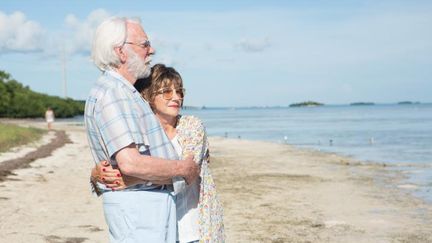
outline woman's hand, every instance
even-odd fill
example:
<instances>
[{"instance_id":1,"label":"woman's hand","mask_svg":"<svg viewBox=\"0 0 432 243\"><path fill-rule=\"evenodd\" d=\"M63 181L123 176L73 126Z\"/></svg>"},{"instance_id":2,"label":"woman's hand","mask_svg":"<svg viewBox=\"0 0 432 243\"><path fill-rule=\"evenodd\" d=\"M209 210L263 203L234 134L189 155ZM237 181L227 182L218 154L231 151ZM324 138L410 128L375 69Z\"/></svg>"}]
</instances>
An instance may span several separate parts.
<instances>
[{"instance_id":1,"label":"woman's hand","mask_svg":"<svg viewBox=\"0 0 432 243\"><path fill-rule=\"evenodd\" d=\"M100 163L96 164L96 165L92 170L91 176L93 181L96 181L105 185L113 190L119 190L123 189L127 187L121 173L118 169L114 169L109 162L105 161L101 161Z\"/></svg>"}]
</instances>

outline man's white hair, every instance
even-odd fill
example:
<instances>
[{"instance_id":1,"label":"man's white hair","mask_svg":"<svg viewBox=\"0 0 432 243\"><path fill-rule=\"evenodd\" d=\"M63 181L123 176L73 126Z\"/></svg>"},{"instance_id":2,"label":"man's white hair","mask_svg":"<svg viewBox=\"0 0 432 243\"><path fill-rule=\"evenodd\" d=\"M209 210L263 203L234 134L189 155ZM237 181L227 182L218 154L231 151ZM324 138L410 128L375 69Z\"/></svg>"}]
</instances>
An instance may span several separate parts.
<instances>
[{"instance_id":1,"label":"man's white hair","mask_svg":"<svg viewBox=\"0 0 432 243\"><path fill-rule=\"evenodd\" d=\"M113 48L117 47L121 47L126 40L127 36L127 23L132 23L141 24L140 18L113 17L104 21L100 24L96 30L93 40L91 57L93 61L98 68L103 71L109 70L113 68L118 67L120 63L120 59Z\"/></svg>"}]
</instances>

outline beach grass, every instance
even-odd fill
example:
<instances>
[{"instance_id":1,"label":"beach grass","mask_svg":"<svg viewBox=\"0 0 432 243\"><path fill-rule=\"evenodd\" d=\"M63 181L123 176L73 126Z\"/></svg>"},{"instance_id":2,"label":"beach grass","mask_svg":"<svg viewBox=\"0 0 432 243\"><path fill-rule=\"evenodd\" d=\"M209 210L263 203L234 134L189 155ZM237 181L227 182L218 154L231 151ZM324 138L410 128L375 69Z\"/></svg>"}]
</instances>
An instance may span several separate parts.
<instances>
[{"instance_id":1,"label":"beach grass","mask_svg":"<svg viewBox=\"0 0 432 243\"><path fill-rule=\"evenodd\" d=\"M41 129L35 128L29 128L17 126L18 125L4 124L0 123L0 152L6 151L13 147L29 143L35 141L39 140L46 131Z\"/></svg>"}]
</instances>

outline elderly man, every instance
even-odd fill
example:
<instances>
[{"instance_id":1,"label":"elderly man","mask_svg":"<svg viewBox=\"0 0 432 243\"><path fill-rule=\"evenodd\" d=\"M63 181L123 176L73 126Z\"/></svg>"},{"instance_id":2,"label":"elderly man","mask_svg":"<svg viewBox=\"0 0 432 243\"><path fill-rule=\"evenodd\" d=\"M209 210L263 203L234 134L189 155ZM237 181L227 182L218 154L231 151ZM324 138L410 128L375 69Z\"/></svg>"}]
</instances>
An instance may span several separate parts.
<instances>
[{"instance_id":1,"label":"elderly man","mask_svg":"<svg viewBox=\"0 0 432 243\"><path fill-rule=\"evenodd\" d=\"M124 175L140 178L147 183L133 186L121 191L113 191L100 184L95 185L103 194L104 211L106 220L109 227L111 242L176 242L176 223L175 198L172 194L171 186L166 185L183 178L189 183L194 181L199 175L199 169L197 165L192 159L180 161L174 149L148 104L140 95L133 85L138 79L150 76L149 58L154 52L142 27L139 20L135 20L117 17L105 21L96 29L92 50L92 58L94 62L103 72L87 99L85 111L85 122L91 151L95 162L106 160L119 168Z\"/></svg>"}]
</instances>

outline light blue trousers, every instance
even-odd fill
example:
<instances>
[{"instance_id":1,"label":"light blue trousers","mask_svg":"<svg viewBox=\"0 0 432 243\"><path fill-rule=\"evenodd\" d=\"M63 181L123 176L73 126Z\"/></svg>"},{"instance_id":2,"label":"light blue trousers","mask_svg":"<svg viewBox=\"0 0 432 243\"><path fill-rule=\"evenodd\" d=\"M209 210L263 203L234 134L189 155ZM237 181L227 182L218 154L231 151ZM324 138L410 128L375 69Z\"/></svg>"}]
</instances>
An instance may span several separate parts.
<instances>
[{"instance_id":1,"label":"light blue trousers","mask_svg":"<svg viewBox=\"0 0 432 243\"><path fill-rule=\"evenodd\" d=\"M110 243L172 243L176 242L176 214L175 197L165 190L158 190L154 191L125 191L107 192L103 193L103 203L105 218L109 227L110 239Z\"/></svg>"}]
</instances>

